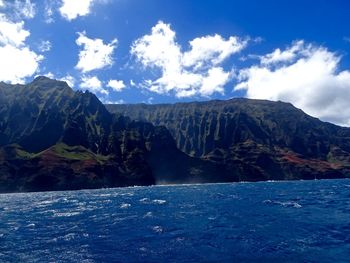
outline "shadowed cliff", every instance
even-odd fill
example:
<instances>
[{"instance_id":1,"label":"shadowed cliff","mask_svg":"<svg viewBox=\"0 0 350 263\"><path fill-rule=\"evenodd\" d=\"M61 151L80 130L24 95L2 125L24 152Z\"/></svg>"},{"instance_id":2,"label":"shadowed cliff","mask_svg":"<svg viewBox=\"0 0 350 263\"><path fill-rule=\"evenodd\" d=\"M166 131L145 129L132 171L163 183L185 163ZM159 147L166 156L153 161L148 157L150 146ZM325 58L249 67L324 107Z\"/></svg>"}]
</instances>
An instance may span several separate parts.
<instances>
[{"instance_id":1,"label":"shadowed cliff","mask_svg":"<svg viewBox=\"0 0 350 263\"><path fill-rule=\"evenodd\" d=\"M89 92L73 91L65 82L49 79L45 77L39 77L27 85L11 85L0 82L0 192L59 190L157 184L227 182L240 181L340 178L348 177L350 169L350 129L336 126L311 117L287 103L241 99L232 100L185 103L170 105L107 105L107 109L94 94Z\"/></svg>"},{"instance_id":2,"label":"shadowed cliff","mask_svg":"<svg viewBox=\"0 0 350 263\"><path fill-rule=\"evenodd\" d=\"M188 156L177 149L175 142L165 127L156 127L149 123L131 120L127 117L109 113L95 95L89 92L75 92L64 82L49 79L45 77L38 77L31 83L27 85L14 85L0 83L0 191L23 191L58 190L156 184L154 183L164 183L218 182L236 180L224 174L217 176L214 171L222 168L218 165Z\"/></svg>"},{"instance_id":3,"label":"shadowed cliff","mask_svg":"<svg viewBox=\"0 0 350 263\"><path fill-rule=\"evenodd\" d=\"M156 125L166 126L176 141L177 147L188 155L222 164L230 170L238 170L239 180L270 180L293 179L333 178L349 176L350 152L350 129L323 122L306 114L289 103L242 99L231 99L233 100L153 105L140 104L132 105L106 105L108 110L112 112L122 114L136 120L148 121Z\"/></svg>"}]
</instances>

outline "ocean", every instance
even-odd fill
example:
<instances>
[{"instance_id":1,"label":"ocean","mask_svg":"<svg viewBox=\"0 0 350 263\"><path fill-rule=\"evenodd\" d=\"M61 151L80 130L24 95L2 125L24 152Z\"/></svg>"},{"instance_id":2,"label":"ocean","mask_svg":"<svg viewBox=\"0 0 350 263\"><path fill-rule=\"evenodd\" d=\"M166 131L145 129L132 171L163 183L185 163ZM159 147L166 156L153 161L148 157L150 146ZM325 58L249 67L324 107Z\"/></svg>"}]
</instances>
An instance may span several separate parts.
<instances>
[{"instance_id":1,"label":"ocean","mask_svg":"<svg viewBox=\"0 0 350 263\"><path fill-rule=\"evenodd\" d=\"M350 262L350 180L320 180L318 181L299 181L167 186L140 187L56 192L0 194L0 262Z\"/></svg>"}]
</instances>

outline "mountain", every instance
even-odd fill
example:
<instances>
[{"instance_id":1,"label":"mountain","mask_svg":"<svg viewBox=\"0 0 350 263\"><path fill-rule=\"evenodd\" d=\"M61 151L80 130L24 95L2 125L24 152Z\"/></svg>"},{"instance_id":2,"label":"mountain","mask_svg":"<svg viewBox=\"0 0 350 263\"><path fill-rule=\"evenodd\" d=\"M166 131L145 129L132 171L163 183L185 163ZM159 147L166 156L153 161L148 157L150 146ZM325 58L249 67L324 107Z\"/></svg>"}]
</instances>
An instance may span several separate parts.
<instances>
[{"instance_id":1,"label":"mountain","mask_svg":"<svg viewBox=\"0 0 350 263\"><path fill-rule=\"evenodd\" d=\"M224 101L214 100L216 101L152 105L141 104L129 105L105 105L110 112L121 114L135 120L151 122L153 125L166 127L174 138L179 149L188 155L222 165L229 171L234 171L238 176L237 180L275 180L296 179L341 178L350 176L350 129L323 122L306 114L289 103L244 99L240 98Z\"/></svg>"},{"instance_id":2,"label":"mountain","mask_svg":"<svg viewBox=\"0 0 350 263\"><path fill-rule=\"evenodd\" d=\"M158 105L103 105L93 93L72 90L65 82L53 80L45 77L38 77L27 85L13 85L0 83L0 192L39 191L142 185L190 183L207 183L243 181L306 179L325 178L343 178L350 176L350 129L336 126L311 117L287 103L243 99Z\"/></svg>"},{"instance_id":3,"label":"mountain","mask_svg":"<svg viewBox=\"0 0 350 263\"><path fill-rule=\"evenodd\" d=\"M146 122L132 120L119 114L111 114L93 93L88 92L74 91L64 82L54 80L44 77L37 77L34 81L26 85L13 85L0 83L0 192L35 191L60 190L156 184L163 183L191 183L232 181L231 175L224 172L218 176L214 171L225 170L223 165L209 162L198 158L191 157L177 149L175 142L167 129L163 127L158 127Z\"/></svg>"}]
</instances>

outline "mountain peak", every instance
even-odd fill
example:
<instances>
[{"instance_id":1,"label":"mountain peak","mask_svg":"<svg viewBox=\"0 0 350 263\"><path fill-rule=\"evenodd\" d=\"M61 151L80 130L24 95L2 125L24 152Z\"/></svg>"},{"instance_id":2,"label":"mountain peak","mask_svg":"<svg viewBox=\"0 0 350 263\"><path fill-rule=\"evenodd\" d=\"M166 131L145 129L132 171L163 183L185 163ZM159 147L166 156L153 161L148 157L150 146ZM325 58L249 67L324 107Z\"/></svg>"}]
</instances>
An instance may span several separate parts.
<instances>
[{"instance_id":1,"label":"mountain peak","mask_svg":"<svg viewBox=\"0 0 350 263\"><path fill-rule=\"evenodd\" d=\"M28 85L34 86L51 87L62 87L71 89L68 84L64 81L53 79L50 78L45 76L38 76Z\"/></svg>"},{"instance_id":2,"label":"mountain peak","mask_svg":"<svg viewBox=\"0 0 350 263\"><path fill-rule=\"evenodd\" d=\"M38 76L34 78L33 82L46 81L51 80L52 81L54 80L49 78L49 77L44 76L40 75L42 76Z\"/></svg>"}]
</instances>

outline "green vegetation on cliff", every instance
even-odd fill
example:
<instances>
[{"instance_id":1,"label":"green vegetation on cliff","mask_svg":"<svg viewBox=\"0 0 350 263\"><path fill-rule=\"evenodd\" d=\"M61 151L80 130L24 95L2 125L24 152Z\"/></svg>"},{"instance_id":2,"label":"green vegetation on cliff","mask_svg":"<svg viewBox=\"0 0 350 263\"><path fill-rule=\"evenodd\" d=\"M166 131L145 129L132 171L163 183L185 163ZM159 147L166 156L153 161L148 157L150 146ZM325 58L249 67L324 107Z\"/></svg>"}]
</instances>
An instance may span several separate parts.
<instances>
[{"instance_id":1,"label":"green vegetation on cliff","mask_svg":"<svg viewBox=\"0 0 350 263\"><path fill-rule=\"evenodd\" d=\"M177 149L175 142L165 127L156 127L149 123L145 122L134 121L127 117L109 113L95 95L89 92L74 91L64 82L49 79L45 77L38 77L31 83L27 85L14 85L0 83L0 192L15 191L58 190L156 184L161 183L218 182L236 180L228 174L215 175L213 171L222 170L221 166L188 156Z\"/></svg>"},{"instance_id":2,"label":"green vegetation on cliff","mask_svg":"<svg viewBox=\"0 0 350 263\"><path fill-rule=\"evenodd\" d=\"M136 120L147 121L155 125L165 126L170 132L175 140L178 148L188 155L221 164L231 171L236 170L240 180L272 180L329 178L350 176L350 164L349 160L350 152L350 129L323 122L306 114L289 103L243 99L239 98L223 101L216 101L185 103L153 105L140 104L130 105L105 105L110 112L124 115Z\"/></svg>"},{"instance_id":3,"label":"green vegetation on cliff","mask_svg":"<svg viewBox=\"0 0 350 263\"><path fill-rule=\"evenodd\" d=\"M350 176L350 129L336 126L311 117L287 103L241 99L160 105L103 105L94 94L88 92L74 91L64 82L39 77L27 85L11 85L0 82L0 192L61 190L74 189L157 184L225 182L240 181L277 180L327 178L341 178Z\"/></svg>"}]
</instances>

